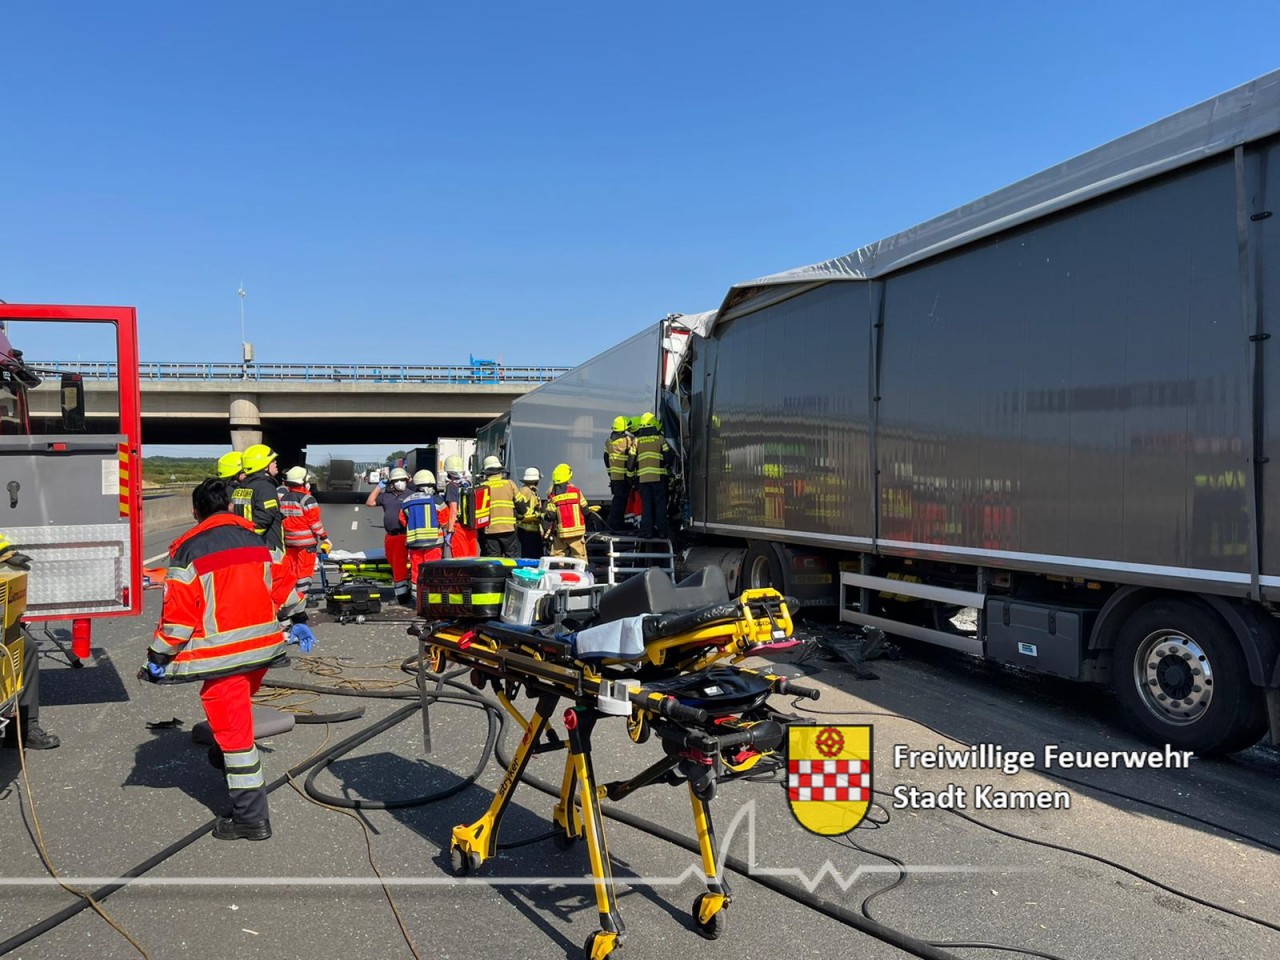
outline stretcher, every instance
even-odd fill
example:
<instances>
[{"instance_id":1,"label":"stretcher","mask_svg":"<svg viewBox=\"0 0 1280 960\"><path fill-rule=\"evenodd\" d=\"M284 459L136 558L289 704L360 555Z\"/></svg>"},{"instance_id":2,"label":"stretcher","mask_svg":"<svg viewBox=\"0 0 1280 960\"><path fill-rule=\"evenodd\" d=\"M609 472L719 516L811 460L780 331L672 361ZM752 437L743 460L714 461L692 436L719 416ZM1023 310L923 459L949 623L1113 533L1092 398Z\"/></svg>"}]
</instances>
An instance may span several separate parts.
<instances>
[{"instance_id":1,"label":"stretcher","mask_svg":"<svg viewBox=\"0 0 1280 960\"><path fill-rule=\"evenodd\" d=\"M712 939L724 932L731 892L722 870L710 808L718 783L777 770L787 722L806 722L774 710L767 702L772 693L818 698L818 691L794 685L786 678L743 668L739 662L756 652L794 644L787 600L772 589L749 590L732 600L719 573L703 574L677 586L656 568L601 594L594 617L556 617L553 623L527 626L491 620L457 620L431 623L410 630L420 639L420 682L426 692L426 671L438 674L453 664L470 668L474 686L490 689L524 732L491 804L479 819L452 829L450 867L459 877L476 871L499 851L501 821L533 755L567 750L558 801L552 812L556 841L564 847L585 839L601 927L587 939L584 950L589 960L606 960L620 945L624 934L605 836L601 801L620 801L641 788L659 783L687 785L707 888L693 904L693 921ZM658 741L662 755L629 779L599 784L592 763L592 736L598 721L623 718L631 742ZM513 701L522 693L535 699L527 718ZM563 699L563 738L550 724Z\"/></svg>"}]
</instances>

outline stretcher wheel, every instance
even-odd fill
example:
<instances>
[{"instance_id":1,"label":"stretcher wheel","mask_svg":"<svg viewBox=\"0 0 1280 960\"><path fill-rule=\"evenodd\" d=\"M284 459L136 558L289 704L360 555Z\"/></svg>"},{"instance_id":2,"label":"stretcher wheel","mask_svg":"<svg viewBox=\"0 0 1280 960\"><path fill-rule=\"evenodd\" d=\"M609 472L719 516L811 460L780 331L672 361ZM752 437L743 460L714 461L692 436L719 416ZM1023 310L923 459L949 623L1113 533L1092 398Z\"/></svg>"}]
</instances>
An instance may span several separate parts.
<instances>
[{"instance_id":1,"label":"stretcher wheel","mask_svg":"<svg viewBox=\"0 0 1280 960\"><path fill-rule=\"evenodd\" d=\"M587 960L609 960L617 955L616 936L602 931L596 931L589 935L584 944L584 952ZM595 952L597 939L610 937L613 943L608 952L599 954Z\"/></svg>"},{"instance_id":2,"label":"stretcher wheel","mask_svg":"<svg viewBox=\"0 0 1280 960\"><path fill-rule=\"evenodd\" d=\"M717 785L717 781L713 778L703 783L692 785L692 792L697 799L705 803L710 803L715 797Z\"/></svg>"},{"instance_id":3,"label":"stretcher wheel","mask_svg":"<svg viewBox=\"0 0 1280 960\"><path fill-rule=\"evenodd\" d=\"M450 868L454 876L463 877L479 869L481 862L479 854L474 852L464 852L462 848L455 844L450 847Z\"/></svg>"},{"instance_id":4,"label":"stretcher wheel","mask_svg":"<svg viewBox=\"0 0 1280 960\"><path fill-rule=\"evenodd\" d=\"M651 731L650 727L643 716L633 712L632 714L628 716L626 727L628 735L632 741L638 744L642 744L648 741L650 737Z\"/></svg>"},{"instance_id":5,"label":"stretcher wheel","mask_svg":"<svg viewBox=\"0 0 1280 960\"><path fill-rule=\"evenodd\" d=\"M578 837L571 836L559 831L554 834L553 839L554 845L561 850L567 850L573 847Z\"/></svg>"},{"instance_id":6,"label":"stretcher wheel","mask_svg":"<svg viewBox=\"0 0 1280 960\"><path fill-rule=\"evenodd\" d=\"M693 903L692 914L694 920L702 934L709 939L718 939L725 931L727 927L727 912L723 908L718 911L705 923L700 920L701 908L704 901L708 894L704 893L698 896Z\"/></svg>"}]
</instances>

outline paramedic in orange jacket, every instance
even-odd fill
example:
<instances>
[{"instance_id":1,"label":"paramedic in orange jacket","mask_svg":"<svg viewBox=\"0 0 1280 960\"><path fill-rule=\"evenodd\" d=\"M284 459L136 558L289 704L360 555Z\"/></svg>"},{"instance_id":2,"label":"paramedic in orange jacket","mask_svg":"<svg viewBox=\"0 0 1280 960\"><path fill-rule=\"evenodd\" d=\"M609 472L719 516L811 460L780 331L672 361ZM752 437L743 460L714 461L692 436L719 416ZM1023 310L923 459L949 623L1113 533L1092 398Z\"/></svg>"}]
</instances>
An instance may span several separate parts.
<instances>
[{"instance_id":1,"label":"paramedic in orange jacket","mask_svg":"<svg viewBox=\"0 0 1280 960\"><path fill-rule=\"evenodd\" d=\"M138 676L160 683L202 681L200 696L217 748L209 758L224 767L230 802L230 815L218 819L212 833L218 839L266 840L271 834L264 778L255 742L250 698L258 689L268 666L284 657L285 640L271 596L272 555L251 521L227 511L229 496L224 480L207 479L192 492L193 515L198 524L172 543L165 582L162 615L147 653L147 666Z\"/></svg>"},{"instance_id":2,"label":"paramedic in orange jacket","mask_svg":"<svg viewBox=\"0 0 1280 960\"><path fill-rule=\"evenodd\" d=\"M281 598L276 590L274 598L281 607L281 614L287 617L305 613L307 599L310 592L317 559L317 550L327 551L331 545L322 521L318 502L306 487L306 467L296 466L286 472L284 485L278 489L279 506L283 517L283 530L285 579L294 581L288 596Z\"/></svg>"}]
</instances>

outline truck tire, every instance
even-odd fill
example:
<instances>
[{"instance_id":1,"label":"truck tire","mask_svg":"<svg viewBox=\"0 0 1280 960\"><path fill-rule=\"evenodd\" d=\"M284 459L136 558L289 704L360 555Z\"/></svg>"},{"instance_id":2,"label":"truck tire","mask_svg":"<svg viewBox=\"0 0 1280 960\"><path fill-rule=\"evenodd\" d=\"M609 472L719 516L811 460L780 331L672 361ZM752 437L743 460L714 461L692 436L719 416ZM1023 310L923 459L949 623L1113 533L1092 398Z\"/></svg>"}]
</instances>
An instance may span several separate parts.
<instances>
[{"instance_id":1,"label":"truck tire","mask_svg":"<svg viewBox=\"0 0 1280 960\"><path fill-rule=\"evenodd\" d=\"M1129 719L1140 732L1159 743L1209 756L1241 750L1260 740L1268 724L1262 691L1251 683L1244 655L1227 625L1210 611L1190 601L1160 598L1134 611L1119 630L1114 651L1113 687Z\"/></svg>"},{"instance_id":2,"label":"truck tire","mask_svg":"<svg viewBox=\"0 0 1280 960\"><path fill-rule=\"evenodd\" d=\"M743 561L740 579L742 589L756 589L771 587L783 594L788 593L784 567L779 549L770 541L751 541Z\"/></svg>"}]
</instances>

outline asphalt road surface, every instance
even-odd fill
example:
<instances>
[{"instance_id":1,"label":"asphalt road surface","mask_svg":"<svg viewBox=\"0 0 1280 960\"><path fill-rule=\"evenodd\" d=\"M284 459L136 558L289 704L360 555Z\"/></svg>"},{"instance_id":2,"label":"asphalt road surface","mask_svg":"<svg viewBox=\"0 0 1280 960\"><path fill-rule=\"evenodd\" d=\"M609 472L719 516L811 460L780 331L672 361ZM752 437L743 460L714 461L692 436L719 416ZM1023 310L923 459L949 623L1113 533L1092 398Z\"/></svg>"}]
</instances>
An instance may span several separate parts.
<instances>
[{"instance_id":1,"label":"asphalt road surface","mask_svg":"<svg viewBox=\"0 0 1280 960\"><path fill-rule=\"evenodd\" d=\"M825 840L798 827L778 783L723 784L712 808L722 840L757 873L772 876L922 940L998 944L1074 960L1182 957L1263 960L1280 956L1280 755L1266 747L1176 770L1036 769L1015 773L894 768L896 746L929 751L980 743L1040 753L1048 742L1072 750L1146 750L1121 725L1108 696L1090 688L1042 681L934 651L912 649L904 660L874 662L878 680L856 680L847 668L804 650L773 665L823 689L822 699L795 706L830 724L874 724L876 808L848 837ZM447 850L451 827L480 817L502 775L493 761L475 784L443 802L349 815L317 804L286 782L271 795L272 840L224 843L202 835L101 904L152 958L412 958L574 958L598 923L582 844L561 851L548 840L508 849L465 884L449 877ZM73 671L53 652L43 658L43 724L64 739L61 749L29 753L27 777L51 863L74 883L93 890L210 823L220 781L189 734L202 715L193 687L156 688L133 679L158 613L160 591L148 591L143 617L97 624L92 661ZM698 858L635 828L612 822L608 834L627 937L621 957L795 958L820 957L897 958L913 955L740 876L730 875L734 895L725 936L712 942L699 935L688 913L702 883L688 873ZM78 899L51 883L36 851L35 822L14 751L2 751L0 762L0 936L15 957L115 959L142 955L90 909L34 932ZM417 713L339 758L316 779L321 792L346 798L405 799L458 784L482 754L486 723L478 710L443 703L430 711L433 751L426 754ZM398 664L417 650L402 622L317 625L314 654L272 671L272 679L412 693ZM342 723L301 725L263 744L268 780L400 709L409 701L295 694L275 703L322 714L364 706L363 718ZM940 791L948 785L1068 792L1070 809L1029 811L893 809L895 787ZM617 721L599 725L595 761L602 782L634 773L655 758L656 744L633 745ZM685 790L657 785L633 795L618 808L693 837ZM359 549L380 543L379 511L330 503L324 516L338 548ZM552 799L522 786L503 825L503 837L519 841L546 832ZM944 947L957 958L1004 958L1020 955L978 946ZM558 781L560 754L535 757L531 772ZM154 563L176 531L150 533L145 556ZM145 724L177 717L180 728L151 730ZM899 871L888 856L916 868L898 885Z\"/></svg>"}]
</instances>

